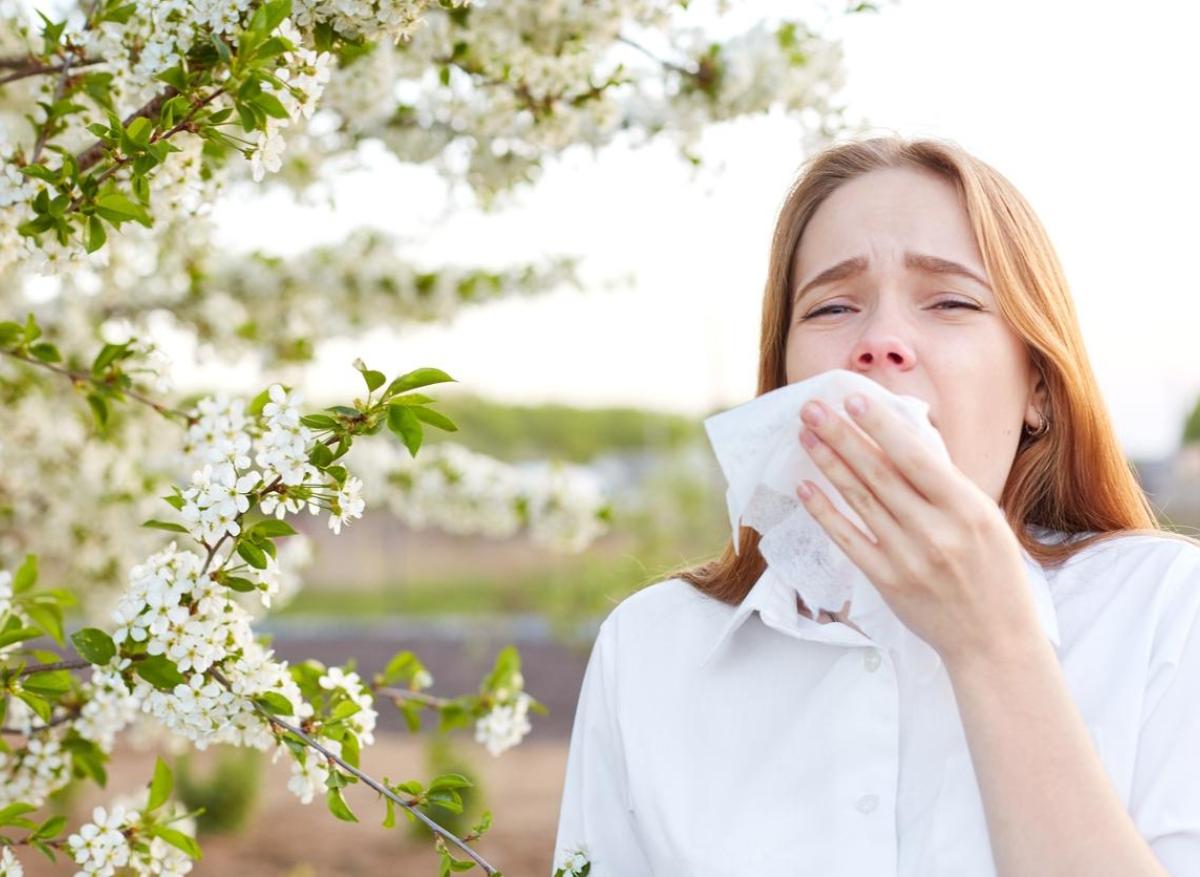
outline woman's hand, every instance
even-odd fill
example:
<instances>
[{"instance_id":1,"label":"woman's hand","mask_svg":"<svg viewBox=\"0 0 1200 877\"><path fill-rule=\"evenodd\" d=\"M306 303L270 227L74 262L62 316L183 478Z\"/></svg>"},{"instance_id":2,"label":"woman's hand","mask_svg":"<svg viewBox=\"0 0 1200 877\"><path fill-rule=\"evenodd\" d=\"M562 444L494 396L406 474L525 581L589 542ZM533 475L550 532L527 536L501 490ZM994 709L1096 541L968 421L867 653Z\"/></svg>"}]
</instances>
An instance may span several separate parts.
<instances>
[{"instance_id":1,"label":"woman's hand","mask_svg":"<svg viewBox=\"0 0 1200 877\"><path fill-rule=\"evenodd\" d=\"M847 421L815 399L801 413L809 428L800 436L812 459L874 534L876 543L844 516L816 486L806 480L796 491L806 508L877 589L901 621L937 651L945 663L1020 646L1040 630L1019 542L996 502L950 462L936 455L897 414L856 394L847 399L847 410L875 445ZM861 413L854 412L850 403L856 397L865 403ZM822 415L815 422L808 414L814 407Z\"/></svg>"}]
</instances>

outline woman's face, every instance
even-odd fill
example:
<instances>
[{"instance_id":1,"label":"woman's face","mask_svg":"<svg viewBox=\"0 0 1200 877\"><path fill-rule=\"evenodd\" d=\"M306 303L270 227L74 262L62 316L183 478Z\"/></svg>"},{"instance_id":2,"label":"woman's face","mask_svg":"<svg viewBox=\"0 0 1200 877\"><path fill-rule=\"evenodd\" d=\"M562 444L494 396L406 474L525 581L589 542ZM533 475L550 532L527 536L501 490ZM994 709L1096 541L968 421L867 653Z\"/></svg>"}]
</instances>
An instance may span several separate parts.
<instances>
[{"instance_id":1,"label":"woman's face","mask_svg":"<svg viewBox=\"0 0 1200 877\"><path fill-rule=\"evenodd\" d=\"M1001 315L964 209L952 184L929 171L891 168L869 172L842 185L819 206L802 235L793 266L794 302L786 353L787 382L792 383L836 367L858 372L897 394L913 395L929 403L931 421L941 434L955 465L998 503L1015 455L1023 422L1037 426L1044 392L1023 342Z\"/></svg>"}]
</instances>

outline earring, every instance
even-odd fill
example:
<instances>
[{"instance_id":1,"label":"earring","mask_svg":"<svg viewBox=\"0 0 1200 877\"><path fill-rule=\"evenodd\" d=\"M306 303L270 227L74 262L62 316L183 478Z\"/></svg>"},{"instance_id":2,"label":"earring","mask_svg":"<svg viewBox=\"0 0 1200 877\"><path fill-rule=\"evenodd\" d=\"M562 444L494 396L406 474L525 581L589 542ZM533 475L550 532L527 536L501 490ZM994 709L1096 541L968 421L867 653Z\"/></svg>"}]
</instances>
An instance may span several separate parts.
<instances>
[{"instance_id":1,"label":"earring","mask_svg":"<svg viewBox=\"0 0 1200 877\"><path fill-rule=\"evenodd\" d=\"M1049 418L1039 412L1040 420L1038 426L1031 430L1027 424L1024 426L1025 434L1032 438L1036 438L1045 434L1049 429Z\"/></svg>"}]
</instances>

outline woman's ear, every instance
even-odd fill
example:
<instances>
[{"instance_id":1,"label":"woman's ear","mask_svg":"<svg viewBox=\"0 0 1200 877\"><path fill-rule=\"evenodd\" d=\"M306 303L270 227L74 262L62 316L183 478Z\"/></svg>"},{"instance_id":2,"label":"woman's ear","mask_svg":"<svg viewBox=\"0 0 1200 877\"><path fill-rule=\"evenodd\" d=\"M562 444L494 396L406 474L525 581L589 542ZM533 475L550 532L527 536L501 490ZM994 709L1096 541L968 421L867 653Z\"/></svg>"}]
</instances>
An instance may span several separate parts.
<instances>
[{"instance_id":1,"label":"woman's ear","mask_svg":"<svg viewBox=\"0 0 1200 877\"><path fill-rule=\"evenodd\" d=\"M1041 369L1035 366L1032 370L1030 381L1029 399L1025 415L1025 422L1032 428L1037 428L1042 419L1049 417L1049 410L1048 406L1049 400L1048 390Z\"/></svg>"}]
</instances>

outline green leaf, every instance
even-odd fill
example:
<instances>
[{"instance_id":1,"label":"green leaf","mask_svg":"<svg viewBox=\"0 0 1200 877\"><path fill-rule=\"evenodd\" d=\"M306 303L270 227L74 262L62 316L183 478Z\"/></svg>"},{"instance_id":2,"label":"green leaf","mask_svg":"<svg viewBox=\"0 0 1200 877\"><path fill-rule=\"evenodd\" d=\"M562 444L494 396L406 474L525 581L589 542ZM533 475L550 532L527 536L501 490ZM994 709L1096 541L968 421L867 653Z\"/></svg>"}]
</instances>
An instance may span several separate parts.
<instances>
[{"instance_id":1,"label":"green leaf","mask_svg":"<svg viewBox=\"0 0 1200 877\"><path fill-rule=\"evenodd\" d=\"M186 527L180 524L172 522L168 522L155 519L150 519L141 524L142 527L154 528L174 532L187 533L189 532Z\"/></svg>"},{"instance_id":2,"label":"green leaf","mask_svg":"<svg viewBox=\"0 0 1200 877\"><path fill-rule=\"evenodd\" d=\"M300 418L302 424L312 429L319 430L323 430L336 428L338 424L335 419L326 415L314 414L316 415L307 415Z\"/></svg>"},{"instance_id":3,"label":"green leaf","mask_svg":"<svg viewBox=\"0 0 1200 877\"><path fill-rule=\"evenodd\" d=\"M94 202L97 214L115 224L119 224L126 221L134 220L148 227L152 225L152 221L144 207L133 201L121 192L112 191L97 196Z\"/></svg>"},{"instance_id":4,"label":"green leaf","mask_svg":"<svg viewBox=\"0 0 1200 877\"><path fill-rule=\"evenodd\" d=\"M181 65L177 65L158 74L155 78L170 85L180 92L187 90L187 77Z\"/></svg>"},{"instance_id":5,"label":"green leaf","mask_svg":"<svg viewBox=\"0 0 1200 877\"><path fill-rule=\"evenodd\" d=\"M430 791L427 795L426 801L429 805L433 805L457 814L461 814L463 810L461 799L457 792L453 790L447 790L438 792Z\"/></svg>"},{"instance_id":6,"label":"green leaf","mask_svg":"<svg viewBox=\"0 0 1200 877\"><path fill-rule=\"evenodd\" d=\"M126 133L130 140L140 146L147 146L152 130L152 123L144 116L139 116L130 123L126 129Z\"/></svg>"},{"instance_id":7,"label":"green leaf","mask_svg":"<svg viewBox=\"0 0 1200 877\"><path fill-rule=\"evenodd\" d=\"M327 792L327 803L330 810L338 819L351 822L358 822L357 818L350 809L343 796L340 789L336 788L330 788Z\"/></svg>"},{"instance_id":8,"label":"green leaf","mask_svg":"<svg viewBox=\"0 0 1200 877\"><path fill-rule=\"evenodd\" d=\"M60 645L65 645L65 637L63 627L63 615L61 607L55 604L44 602L30 603L23 604L22 608L35 625L52 638Z\"/></svg>"},{"instance_id":9,"label":"green leaf","mask_svg":"<svg viewBox=\"0 0 1200 877\"><path fill-rule=\"evenodd\" d=\"M269 0L265 5L267 10L267 32L274 31L290 13L292 8L291 0Z\"/></svg>"},{"instance_id":10,"label":"green leaf","mask_svg":"<svg viewBox=\"0 0 1200 877\"><path fill-rule=\"evenodd\" d=\"M223 575L220 580L222 584L235 591L244 593L253 591L257 589L257 585L252 581L245 578L233 576Z\"/></svg>"},{"instance_id":11,"label":"green leaf","mask_svg":"<svg viewBox=\"0 0 1200 877\"><path fill-rule=\"evenodd\" d=\"M102 248L106 241L107 236L101 220L97 216L93 215L87 218L87 226L85 240L85 248L87 253L93 253Z\"/></svg>"},{"instance_id":12,"label":"green leaf","mask_svg":"<svg viewBox=\"0 0 1200 877\"><path fill-rule=\"evenodd\" d=\"M328 446L322 443L319 443L314 445L309 455L309 460L320 469L330 464L333 460L333 453Z\"/></svg>"},{"instance_id":13,"label":"green leaf","mask_svg":"<svg viewBox=\"0 0 1200 877\"><path fill-rule=\"evenodd\" d=\"M439 412L422 406L413 406L408 409L419 419L436 427L445 431L457 431L458 427L447 417Z\"/></svg>"},{"instance_id":14,"label":"green leaf","mask_svg":"<svg viewBox=\"0 0 1200 877\"><path fill-rule=\"evenodd\" d=\"M0 826L16 825L25 828L31 827L34 823L28 820L21 818L23 814L37 810L38 808L25 802L17 801L0 809Z\"/></svg>"},{"instance_id":15,"label":"green leaf","mask_svg":"<svg viewBox=\"0 0 1200 877\"><path fill-rule=\"evenodd\" d=\"M72 734L63 739L63 746L72 755L72 769L75 776L80 777L89 777L103 788L107 781L107 773L105 767L107 756L103 750L94 742Z\"/></svg>"},{"instance_id":16,"label":"green leaf","mask_svg":"<svg viewBox=\"0 0 1200 877\"><path fill-rule=\"evenodd\" d=\"M388 413L388 426L391 431L403 440L411 455L415 457L422 443L423 433L420 423L412 413L409 406L401 406L389 406Z\"/></svg>"},{"instance_id":17,"label":"green leaf","mask_svg":"<svg viewBox=\"0 0 1200 877\"><path fill-rule=\"evenodd\" d=\"M257 569L265 569L267 565L266 557L264 551L256 545L246 541L242 541L237 544L237 553L251 566Z\"/></svg>"},{"instance_id":18,"label":"green leaf","mask_svg":"<svg viewBox=\"0 0 1200 877\"><path fill-rule=\"evenodd\" d=\"M106 426L108 419L108 407L104 398L95 393L88 393L87 400L92 410L97 425L102 429Z\"/></svg>"},{"instance_id":19,"label":"green leaf","mask_svg":"<svg viewBox=\"0 0 1200 877\"><path fill-rule=\"evenodd\" d=\"M6 625L3 631L0 631L0 648L20 642L35 638L42 635L42 631L36 628L23 627L17 617L11 617L12 626Z\"/></svg>"},{"instance_id":20,"label":"green leaf","mask_svg":"<svg viewBox=\"0 0 1200 877\"><path fill-rule=\"evenodd\" d=\"M430 783L429 790L431 793L435 791L450 790L472 787L473 785L472 781L460 774L454 773L449 773L438 776Z\"/></svg>"},{"instance_id":21,"label":"green leaf","mask_svg":"<svg viewBox=\"0 0 1200 877\"><path fill-rule=\"evenodd\" d=\"M263 110L267 115L281 119L289 117L288 111L274 94L264 93L252 99L251 103Z\"/></svg>"},{"instance_id":22,"label":"green leaf","mask_svg":"<svg viewBox=\"0 0 1200 877\"><path fill-rule=\"evenodd\" d=\"M111 661L116 654L116 646L111 637L105 631L95 628L82 628L71 635L71 640L79 654L86 660L93 664L103 665Z\"/></svg>"},{"instance_id":23,"label":"green leaf","mask_svg":"<svg viewBox=\"0 0 1200 877\"><path fill-rule=\"evenodd\" d=\"M160 755L157 759L152 779L149 785L149 795L147 803L147 811L153 811L166 802L170 796L173 786L173 778L171 770Z\"/></svg>"},{"instance_id":24,"label":"green leaf","mask_svg":"<svg viewBox=\"0 0 1200 877\"><path fill-rule=\"evenodd\" d=\"M51 838L60 833L67 823L67 818L62 815L57 815L49 818L37 828L33 835L34 838L41 839L46 839Z\"/></svg>"},{"instance_id":25,"label":"green leaf","mask_svg":"<svg viewBox=\"0 0 1200 877\"><path fill-rule=\"evenodd\" d=\"M351 700L341 700L334 708L331 712L330 717L331 721L336 722L344 719L361 711L362 707L357 703Z\"/></svg>"},{"instance_id":26,"label":"green leaf","mask_svg":"<svg viewBox=\"0 0 1200 877\"><path fill-rule=\"evenodd\" d=\"M441 369L425 367L414 370L398 377L392 382L385 394L385 400L393 395L420 387L443 382L457 382Z\"/></svg>"},{"instance_id":27,"label":"green leaf","mask_svg":"<svg viewBox=\"0 0 1200 877\"><path fill-rule=\"evenodd\" d=\"M11 321L0 322L0 345L7 345L11 344L24 336L24 329L21 324Z\"/></svg>"},{"instance_id":28,"label":"green leaf","mask_svg":"<svg viewBox=\"0 0 1200 877\"><path fill-rule=\"evenodd\" d=\"M395 827L395 803L391 798L385 796L386 814L381 827L390 828Z\"/></svg>"},{"instance_id":29,"label":"green leaf","mask_svg":"<svg viewBox=\"0 0 1200 877\"><path fill-rule=\"evenodd\" d=\"M91 366L92 375L98 377L102 375L106 368L119 358L125 358L128 354L129 342L121 344L106 343L97 355Z\"/></svg>"},{"instance_id":30,"label":"green leaf","mask_svg":"<svg viewBox=\"0 0 1200 877\"><path fill-rule=\"evenodd\" d=\"M29 590L36 584L38 573L38 560L36 554L27 554L21 565L14 574L12 585L14 594L20 594Z\"/></svg>"},{"instance_id":31,"label":"green leaf","mask_svg":"<svg viewBox=\"0 0 1200 877\"><path fill-rule=\"evenodd\" d=\"M297 531L286 521L273 518L267 518L250 527L248 533L255 537L264 537L275 538L296 535Z\"/></svg>"},{"instance_id":32,"label":"green leaf","mask_svg":"<svg viewBox=\"0 0 1200 877\"><path fill-rule=\"evenodd\" d=\"M68 670L55 670L53 671L43 671L26 675L22 682L23 688L45 697L57 697L70 690L71 684L71 676Z\"/></svg>"},{"instance_id":33,"label":"green leaf","mask_svg":"<svg viewBox=\"0 0 1200 877\"><path fill-rule=\"evenodd\" d=\"M202 856L201 850L195 838L180 831L163 825L155 825L150 830L152 834L162 839L183 852L194 860L199 860Z\"/></svg>"},{"instance_id":34,"label":"green leaf","mask_svg":"<svg viewBox=\"0 0 1200 877\"><path fill-rule=\"evenodd\" d=\"M39 342L30 348L31 353L38 359L44 362L52 363L61 361L61 355L55 346L48 342Z\"/></svg>"},{"instance_id":35,"label":"green leaf","mask_svg":"<svg viewBox=\"0 0 1200 877\"><path fill-rule=\"evenodd\" d=\"M43 722L48 722L51 720L52 706L49 701L38 695L32 692L23 689L16 692L18 697L32 709L41 718Z\"/></svg>"},{"instance_id":36,"label":"green leaf","mask_svg":"<svg viewBox=\"0 0 1200 877\"><path fill-rule=\"evenodd\" d=\"M171 660L164 655L151 655L134 664L136 673L160 690L171 691L176 685L184 683L185 679Z\"/></svg>"},{"instance_id":37,"label":"green leaf","mask_svg":"<svg viewBox=\"0 0 1200 877\"><path fill-rule=\"evenodd\" d=\"M293 706L290 700L278 692L269 691L253 699L255 702L271 715L277 715L290 716L294 714Z\"/></svg>"}]
</instances>

